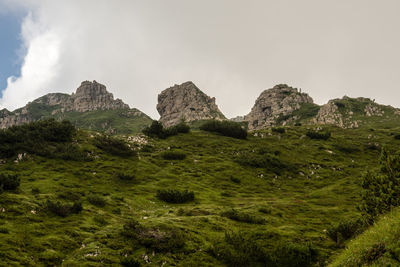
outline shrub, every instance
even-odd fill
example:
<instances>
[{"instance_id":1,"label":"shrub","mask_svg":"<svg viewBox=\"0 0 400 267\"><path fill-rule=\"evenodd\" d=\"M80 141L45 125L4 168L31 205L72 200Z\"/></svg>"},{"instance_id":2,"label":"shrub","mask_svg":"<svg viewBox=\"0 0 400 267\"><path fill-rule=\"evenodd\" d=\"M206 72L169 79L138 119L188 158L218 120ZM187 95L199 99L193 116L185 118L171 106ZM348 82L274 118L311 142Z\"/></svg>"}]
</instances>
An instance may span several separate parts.
<instances>
[{"instance_id":1,"label":"shrub","mask_svg":"<svg viewBox=\"0 0 400 267\"><path fill-rule=\"evenodd\" d=\"M258 233L250 233L240 232L238 233L225 233L224 240L215 242L211 248L210 251L214 256L225 263L229 266L239 267L244 266L268 266L272 267L289 266L312 266L317 259L318 254L311 244L307 243L303 244L296 244L296 242L290 242L290 241L283 243L278 235L273 233L268 233L264 234Z\"/></svg>"},{"instance_id":2,"label":"shrub","mask_svg":"<svg viewBox=\"0 0 400 267\"><path fill-rule=\"evenodd\" d=\"M158 252L171 252L183 247L185 244L185 240L184 236L181 231L177 229L165 226L149 227L148 228L143 226L135 220L129 220L123 227L122 234L128 238L136 241L140 244L148 248L150 248Z\"/></svg>"},{"instance_id":3,"label":"shrub","mask_svg":"<svg viewBox=\"0 0 400 267\"><path fill-rule=\"evenodd\" d=\"M223 121L211 120L206 122L202 125L200 127L201 130L211 132L215 132L225 136L241 139L246 139L247 135L247 133L246 129L242 128L241 124L236 122L230 121Z\"/></svg>"},{"instance_id":4,"label":"shrub","mask_svg":"<svg viewBox=\"0 0 400 267\"><path fill-rule=\"evenodd\" d=\"M266 214L270 214L272 213L272 209L269 207L262 207L257 210L260 212Z\"/></svg>"},{"instance_id":5,"label":"shrub","mask_svg":"<svg viewBox=\"0 0 400 267\"><path fill-rule=\"evenodd\" d=\"M182 160L186 158L186 154L184 152L180 151L165 151L160 155L166 160Z\"/></svg>"},{"instance_id":6,"label":"shrub","mask_svg":"<svg viewBox=\"0 0 400 267\"><path fill-rule=\"evenodd\" d=\"M124 172L120 173L117 173L117 176L120 180L125 181L132 181L135 177L135 175L130 173Z\"/></svg>"},{"instance_id":7,"label":"shrub","mask_svg":"<svg viewBox=\"0 0 400 267\"><path fill-rule=\"evenodd\" d=\"M132 256L129 256L121 258L120 262L122 266L127 267L139 267L141 266L140 262L134 257Z\"/></svg>"},{"instance_id":8,"label":"shrub","mask_svg":"<svg viewBox=\"0 0 400 267\"><path fill-rule=\"evenodd\" d=\"M226 217L232 220L239 221L237 222L242 222L254 224L264 224L265 222L266 221L262 218L257 216L242 212L240 212L234 209L227 211L221 213L221 216Z\"/></svg>"},{"instance_id":9,"label":"shrub","mask_svg":"<svg viewBox=\"0 0 400 267\"><path fill-rule=\"evenodd\" d=\"M285 163L280 160L277 156L269 154L262 154L248 153L244 153L235 158L235 162L243 166L246 166L258 168L264 168L273 172L277 174L279 174L284 170L290 170L295 171L296 167Z\"/></svg>"},{"instance_id":10,"label":"shrub","mask_svg":"<svg viewBox=\"0 0 400 267\"><path fill-rule=\"evenodd\" d=\"M127 157L135 155L137 153L132 149L130 148L128 144L124 141L120 139L106 135L97 135L94 139L93 141L95 146L104 151L110 154L123 157Z\"/></svg>"},{"instance_id":11,"label":"shrub","mask_svg":"<svg viewBox=\"0 0 400 267\"><path fill-rule=\"evenodd\" d=\"M386 149L382 149L380 160L380 170L375 172L368 172L363 178L362 183L361 204L359 209L367 223L372 223L377 215L387 212L400 205L400 155L391 155Z\"/></svg>"},{"instance_id":12,"label":"shrub","mask_svg":"<svg viewBox=\"0 0 400 267\"><path fill-rule=\"evenodd\" d=\"M44 120L18 126L13 126L7 129L0 130L0 156L8 158L14 157L18 154L28 152L26 153L43 155L43 151L47 151L49 146L58 143L64 143L71 142L76 133L76 129L70 122L66 121L59 122L52 119ZM44 156L48 156L45 153Z\"/></svg>"},{"instance_id":13,"label":"shrub","mask_svg":"<svg viewBox=\"0 0 400 267\"><path fill-rule=\"evenodd\" d=\"M72 204L64 204L58 201L56 202L50 201L52 200L47 200L45 206L47 210L61 217L66 217L72 214L77 214L81 212L82 210L82 204L79 202L75 202L71 205Z\"/></svg>"},{"instance_id":14,"label":"shrub","mask_svg":"<svg viewBox=\"0 0 400 267\"><path fill-rule=\"evenodd\" d=\"M343 241L345 241L351 238L360 233L364 229L364 225L362 221L359 219L349 219L351 220L346 220L338 223L338 224L333 225L328 228L326 233L329 238L334 241L337 245L338 246L342 245Z\"/></svg>"},{"instance_id":15,"label":"shrub","mask_svg":"<svg viewBox=\"0 0 400 267\"><path fill-rule=\"evenodd\" d=\"M400 134L396 134L395 136L394 134L394 139L399 140L400 140Z\"/></svg>"},{"instance_id":16,"label":"shrub","mask_svg":"<svg viewBox=\"0 0 400 267\"><path fill-rule=\"evenodd\" d=\"M231 176L230 179L233 183L240 184L241 182L242 181L238 178Z\"/></svg>"},{"instance_id":17,"label":"shrub","mask_svg":"<svg viewBox=\"0 0 400 267\"><path fill-rule=\"evenodd\" d=\"M171 190L167 189L165 190L158 190L157 193L156 197L160 200L170 203L184 203L189 202L194 200L194 192L192 191L185 190L181 191L177 190Z\"/></svg>"},{"instance_id":18,"label":"shrub","mask_svg":"<svg viewBox=\"0 0 400 267\"><path fill-rule=\"evenodd\" d=\"M87 197L88 202L93 205L100 207L104 207L106 205L106 201L103 197L96 195L91 195Z\"/></svg>"},{"instance_id":19,"label":"shrub","mask_svg":"<svg viewBox=\"0 0 400 267\"><path fill-rule=\"evenodd\" d=\"M10 173L0 173L0 189L5 190L15 190L19 187L20 183L20 178L18 174Z\"/></svg>"},{"instance_id":20,"label":"shrub","mask_svg":"<svg viewBox=\"0 0 400 267\"><path fill-rule=\"evenodd\" d=\"M321 132L313 130L308 130L306 134L310 139L323 140L327 140L331 137L331 133L329 132Z\"/></svg>"},{"instance_id":21,"label":"shrub","mask_svg":"<svg viewBox=\"0 0 400 267\"><path fill-rule=\"evenodd\" d=\"M286 132L285 128L281 127L274 127L270 129L273 131L271 132L280 133L282 134Z\"/></svg>"},{"instance_id":22,"label":"shrub","mask_svg":"<svg viewBox=\"0 0 400 267\"><path fill-rule=\"evenodd\" d=\"M304 244L300 244L295 242L287 242L278 244L273 253L275 256L275 262L276 266L313 266L313 263L316 259L318 255L317 251L315 249L312 245L308 243Z\"/></svg>"},{"instance_id":23,"label":"shrub","mask_svg":"<svg viewBox=\"0 0 400 267\"><path fill-rule=\"evenodd\" d=\"M156 137L162 139L164 139L170 136L176 135L179 133L186 133L190 132L190 128L186 123L182 122L172 127L168 128L164 128L162 124L158 121L154 120L150 126L146 127L143 131L144 134L150 137Z\"/></svg>"}]
</instances>

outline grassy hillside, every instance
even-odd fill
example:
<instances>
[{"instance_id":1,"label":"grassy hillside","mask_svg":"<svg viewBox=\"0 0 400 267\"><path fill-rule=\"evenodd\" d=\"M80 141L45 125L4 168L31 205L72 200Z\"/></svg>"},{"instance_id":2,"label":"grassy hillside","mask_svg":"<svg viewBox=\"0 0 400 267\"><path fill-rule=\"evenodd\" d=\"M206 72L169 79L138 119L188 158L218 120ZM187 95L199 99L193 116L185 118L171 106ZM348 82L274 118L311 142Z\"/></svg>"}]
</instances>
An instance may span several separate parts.
<instances>
[{"instance_id":1,"label":"grassy hillside","mask_svg":"<svg viewBox=\"0 0 400 267\"><path fill-rule=\"evenodd\" d=\"M32 102L27 105L28 117L35 121L41 119L54 118L58 120L70 120L77 128L117 135L115 134L134 134L139 133L147 126L151 124L152 119L145 114L135 108L131 109L103 110L99 110L84 112L68 112L62 113L58 112L53 115L54 111L61 108L57 105L51 106L36 102ZM20 113L22 109L14 111Z\"/></svg>"},{"instance_id":2,"label":"grassy hillside","mask_svg":"<svg viewBox=\"0 0 400 267\"><path fill-rule=\"evenodd\" d=\"M343 250L325 234L331 224L359 216L356 208L359 200L361 175L368 169L377 167L380 149L384 144L396 151L400 148L400 141L393 137L400 133L400 128L380 129L363 128L346 130L334 127L323 128L332 134L328 140L312 139L306 136L312 127L303 126L261 131L242 140L197 130L162 140L155 139L126 137L138 154L118 156L106 146L99 146L101 138L80 130L72 141L61 146L72 146L77 152L68 154L69 149L49 149L55 153L47 156L33 152L15 161L14 157L0 164L0 173L19 174L21 184L17 190L7 190L0 195L0 256L5 265L41 266L50 265L77 266L97 266L112 265L139 266L133 264L156 266L324 266ZM73 207L73 203L82 203L82 212ZM74 158L74 154L86 156ZM161 191L167 189L179 191Z\"/></svg>"},{"instance_id":3,"label":"grassy hillside","mask_svg":"<svg viewBox=\"0 0 400 267\"><path fill-rule=\"evenodd\" d=\"M355 266L399 266L400 256L400 210L398 209L391 213L383 216L381 218L376 224L348 244L347 248L337 257L333 263L329 265L333 267L338 266L344 266L348 267Z\"/></svg>"}]
</instances>

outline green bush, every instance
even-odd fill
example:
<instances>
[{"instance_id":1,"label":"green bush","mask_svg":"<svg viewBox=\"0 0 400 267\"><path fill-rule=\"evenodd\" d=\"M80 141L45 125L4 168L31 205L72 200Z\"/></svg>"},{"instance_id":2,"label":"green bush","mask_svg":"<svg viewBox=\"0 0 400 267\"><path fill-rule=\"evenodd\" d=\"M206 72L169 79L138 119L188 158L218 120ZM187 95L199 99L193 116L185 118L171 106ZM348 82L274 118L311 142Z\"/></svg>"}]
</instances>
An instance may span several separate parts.
<instances>
[{"instance_id":1,"label":"green bush","mask_svg":"<svg viewBox=\"0 0 400 267\"><path fill-rule=\"evenodd\" d=\"M150 137L164 139L171 136L176 135L180 133L188 133L190 132L190 128L186 123L182 122L172 127L168 128L164 128L162 124L158 121L154 120L150 126L146 127L143 131L144 134Z\"/></svg>"},{"instance_id":2,"label":"green bush","mask_svg":"<svg viewBox=\"0 0 400 267\"><path fill-rule=\"evenodd\" d=\"M106 205L106 201L103 197L96 195L90 195L87 197L87 201L91 204L99 207L104 207Z\"/></svg>"},{"instance_id":3,"label":"green bush","mask_svg":"<svg viewBox=\"0 0 400 267\"><path fill-rule=\"evenodd\" d=\"M257 216L242 212L240 212L234 209L232 209L221 213L221 216L226 217L232 220L239 221L237 222L242 222L254 224L264 224L265 222L266 221L262 218Z\"/></svg>"},{"instance_id":4,"label":"green bush","mask_svg":"<svg viewBox=\"0 0 400 267\"><path fill-rule=\"evenodd\" d=\"M211 248L210 251L213 256L227 264L229 266L237 267L248 266L267 266L271 267L292 266L303 266L301 267L313 266L318 258L318 254L311 244L307 243L303 244L296 242L281 242L280 237L275 234L271 233L264 234L239 232L240 233L225 233L224 240L215 242Z\"/></svg>"},{"instance_id":5,"label":"green bush","mask_svg":"<svg viewBox=\"0 0 400 267\"><path fill-rule=\"evenodd\" d=\"M77 214L81 212L83 208L82 209L82 204L79 202L75 202L71 205L72 204L64 204L58 201L54 202L48 199L45 205L46 209L52 213L61 217L66 217L72 214Z\"/></svg>"},{"instance_id":6,"label":"green bush","mask_svg":"<svg viewBox=\"0 0 400 267\"><path fill-rule=\"evenodd\" d=\"M124 172L120 172L122 173L117 173L118 180L119 179L123 181L131 181L135 179L135 175L130 173Z\"/></svg>"},{"instance_id":7,"label":"green bush","mask_svg":"<svg viewBox=\"0 0 400 267\"><path fill-rule=\"evenodd\" d=\"M349 219L351 220L346 220L342 221L337 224L332 225L328 228L326 233L329 238L334 241L337 245L338 246L342 246L343 242L361 233L364 228L364 225L361 219Z\"/></svg>"},{"instance_id":8,"label":"green bush","mask_svg":"<svg viewBox=\"0 0 400 267\"><path fill-rule=\"evenodd\" d=\"M277 156L269 154L244 153L242 153L234 159L236 163L237 163L243 166L246 166L258 168L264 168L269 171L271 171L277 174L281 174L283 170L284 171L296 171L296 167L285 163L280 160Z\"/></svg>"},{"instance_id":9,"label":"green bush","mask_svg":"<svg viewBox=\"0 0 400 267\"><path fill-rule=\"evenodd\" d=\"M260 212L266 214L270 214L272 213L272 209L269 207L261 207L257 210Z\"/></svg>"},{"instance_id":10,"label":"green bush","mask_svg":"<svg viewBox=\"0 0 400 267\"><path fill-rule=\"evenodd\" d=\"M76 129L70 122L66 121L59 122L52 119L47 120L43 120L18 126L13 126L7 129L0 130L0 157L10 158L22 153L39 154L37 155L49 156L48 153L49 147L62 143L66 143L71 142L76 134Z\"/></svg>"},{"instance_id":11,"label":"green bush","mask_svg":"<svg viewBox=\"0 0 400 267\"><path fill-rule=\"evenodd\" d=\"M392 155L385 149L382 149L380 160L380 170L375 172L368 172L363 178L362 182L361 205L358 207L367 223L372 223L377 216L387 212L400 205L400 154Z\"/></svg>"},{"instance_id":12,"label":"green bush","mask_svg":"<svg viewBox=\"0 0 400 267\"><path fill-rule=\"evenodd\" d=\"M286 132L285 128L281 127L274 127L270 129L273 131L271 132L280 133L282 134Z\"/></svg>"},{"instance_id":13,"label":"green bush","mask_svg":"<svg viewBox=\"0 0 400 267\"><path fill-rule=\"evenodd\" d=\"M185 237L182 232L177 229L166 226L148 227L143 226L135 220L131 220L124 224L122 234L126 237L132 240L137 242L141 245L154 250L157 252L172 252L183 247L185 244Z\"/></svg>"},{"instance_id":14,"label":"green bush","mask_svg":"<svg viewBox=\"0 0 400 267\"><path fill-rule=\"evenodd\" d=\"M396 134L395 136L394 134L394 139L399 140L400 140L400 134Z\"/></svg>"},{"instance_id":15,"label":"green bush","mask_svg":"<svg viewBox=\"0 0 400 267\"><path fill-rule=\"evenodd\" d=\"M129 256L121 258L120 262L122 266L127 267L139 267L141 266L140 262L134 257L132 256Z\"/></svg>"},{"instance_id":16,"label":"green bush","mask_svg":"<svg viewBox=\"0 0 400 267\"><path fill-rule=\"evenodd\" d=\"M132 149L129 146L125 141L117 138L106 135L97 135L94 139L93 141L95 146L107 153L118 156L123 157L128 157L136 155L136 152Z\"/></svg>"},{"instance_id":17,"label":"green bush","mask_svg":"<svg viewBox=\"0 0 400 267\"><path fill-rule=\"evenodd\" d=\"M182 160L186 158L186 154L184 152L180 151L171 151L170 150L162 152L161 156L166 160Z\"/></svg>"},{"instance_id":18,"label":"green bush","mask_svg":"<svg viewBox=\"0 0 400 267\"><path fill-rule=\"evenodd\" d=\"M247 133L246 129L242 128L241 124L236 122L230 121L223 121L211 120L206 122L200 126L200 130L211 132L215 132L225 136L241 139L246 139L247 137Z\"/></svg>"},{"instance_id":19,"label":"green bush","mask_svg":"<svg viewBox=\"0 0 400 267\"><path fill-rule=\"evenodd\" d=\"M325 132L321 132L313 130L308 130L306 134L310 139L323 140L327 140L331 137L331 133L326 131Z\"/></svg>"},{"instance_id":20,"label":"green bush","mask_svg":"<svg viewBox=\"0 0 400 267\"><path fill-rule=\"evenodd\" d=\"M233 183L240 184L241 182L242 181L238 178L231 176L230 179Z\"/></svg>"},{"instance_id":21,"label":"green bush","mask_svg":"<svg viewBox=\"0 0 400 267\"><path fill-rule=\"evenodd\" d=\"M183 190L184 191L176 190L165 189L163 190L158 190L157 193L156 197L160 200L170 203L184 203L188 202L193 201L195 196L193 191Z\"/></svg>"},{"instance_id":22,"label":"green bush","mask_svg":"<svg viewBox=\"0 0 400 267\"><path fill-rule=\"evenodd\" d=\"M18 174L12 173L0 173L0 190L15 190L19 187L20 183L20 178Z\"/></svg>"}]
</instances>

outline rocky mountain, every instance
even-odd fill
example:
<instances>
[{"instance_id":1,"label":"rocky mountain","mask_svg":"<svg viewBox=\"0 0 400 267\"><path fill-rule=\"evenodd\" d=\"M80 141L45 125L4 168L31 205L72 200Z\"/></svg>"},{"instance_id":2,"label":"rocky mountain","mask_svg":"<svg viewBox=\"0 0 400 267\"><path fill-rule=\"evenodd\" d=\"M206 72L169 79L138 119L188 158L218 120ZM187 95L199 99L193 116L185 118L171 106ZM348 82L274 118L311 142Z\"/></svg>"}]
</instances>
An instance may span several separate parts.
<instances>
[{"instance_id":1,"label":"rocky mountain","mask_svg":"<svg viewBox=\"0 0 400 267\"><path fill-rule=\"evenodd\" d=\"M25 106L12 112L5 109L0 111L0 128L6 128L15 125L19 125L45 118L67 119L74 123L77 127L114 134L121 133L132 133L140 131L141 129L151 123L150 117L135 108L132 109L120 99L114 99L113 94L108 92L105 86L95 81L91 82L85 80L72 95L57 93L51 93L41 97L29 103Z\"/></svg>"},{"instance_id":2,"label":"rocky mountain","mask_svg":"<svg viewBox=\"0 0 400 267\"><path fill-rule=\"evenodd\" d=\"M187 122L191 122L210 119L222 120L226 119L219 109L215 102L215 98L210 97L204 93L192 82L187 82L180 85L176 85L161 92L158 96L158 100L157 109L160 115L160 121L165 127L169 127L178 124L182 119Z\"/></svg>"},{"instance_id":3,"label":"rocky mountain","mask_svg":"<svg viewBox=\"0 0 400 267\"><path fill-rule=\"evenodd\" d=\"M346 96L341 99L335 99L331 100L326 104L321 107L318 113L312 122L316 124L328 124L337 126L343 128L357 128L363 125L367 125L387 123L399 122L400 118L400 110L389 106L381 105L370 99L361 97L357 98L351 98Z\"/></svg>"},{"instance_id":4,"label":"rocky mountain","mask_svg":"<svg viewBox=\"0 0 400 267\"><path fill-rule=\"evenodd\" d=\"M301 93L298 89L290 87L285 84L281 84L273 87L273 88L263 91L256 101L250 113L244 117L247 122L248 120L248 126L249 130L256 130L280 124L284 125L291 121L299 119L294 112L305 107L309 109L314 107L313 99L305 93Z\"/></svg>"}]
</instances>

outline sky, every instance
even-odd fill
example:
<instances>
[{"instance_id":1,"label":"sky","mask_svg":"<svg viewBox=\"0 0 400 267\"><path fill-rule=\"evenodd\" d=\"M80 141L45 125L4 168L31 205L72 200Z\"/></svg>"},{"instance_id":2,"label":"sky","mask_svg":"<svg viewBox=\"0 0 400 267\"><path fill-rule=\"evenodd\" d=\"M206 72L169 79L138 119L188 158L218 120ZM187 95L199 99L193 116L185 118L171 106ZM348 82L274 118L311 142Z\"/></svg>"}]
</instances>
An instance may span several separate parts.
<instances>
[{"instance_id":1,"label":"sky","mask_svg":"<svg viewBox=\"0 0 400 267\"><path fill-rule=\"evenodd\" d=\"M400 1L396 0L220 0L145 0L0 0L0 108L15 109L47 93L54 92L73 93L83 80L95 80L106 85L109 91L132 107L136 107L155 119L159 118L156 108L158 94L168 87L191 80L205 93L215 98L220 109L228 118L247 114L262 91L281 83L300 88L320 104L345 95L353 97L370 97L380 103L400 107L400 8Z\"/></svg>"}]
</instances>

